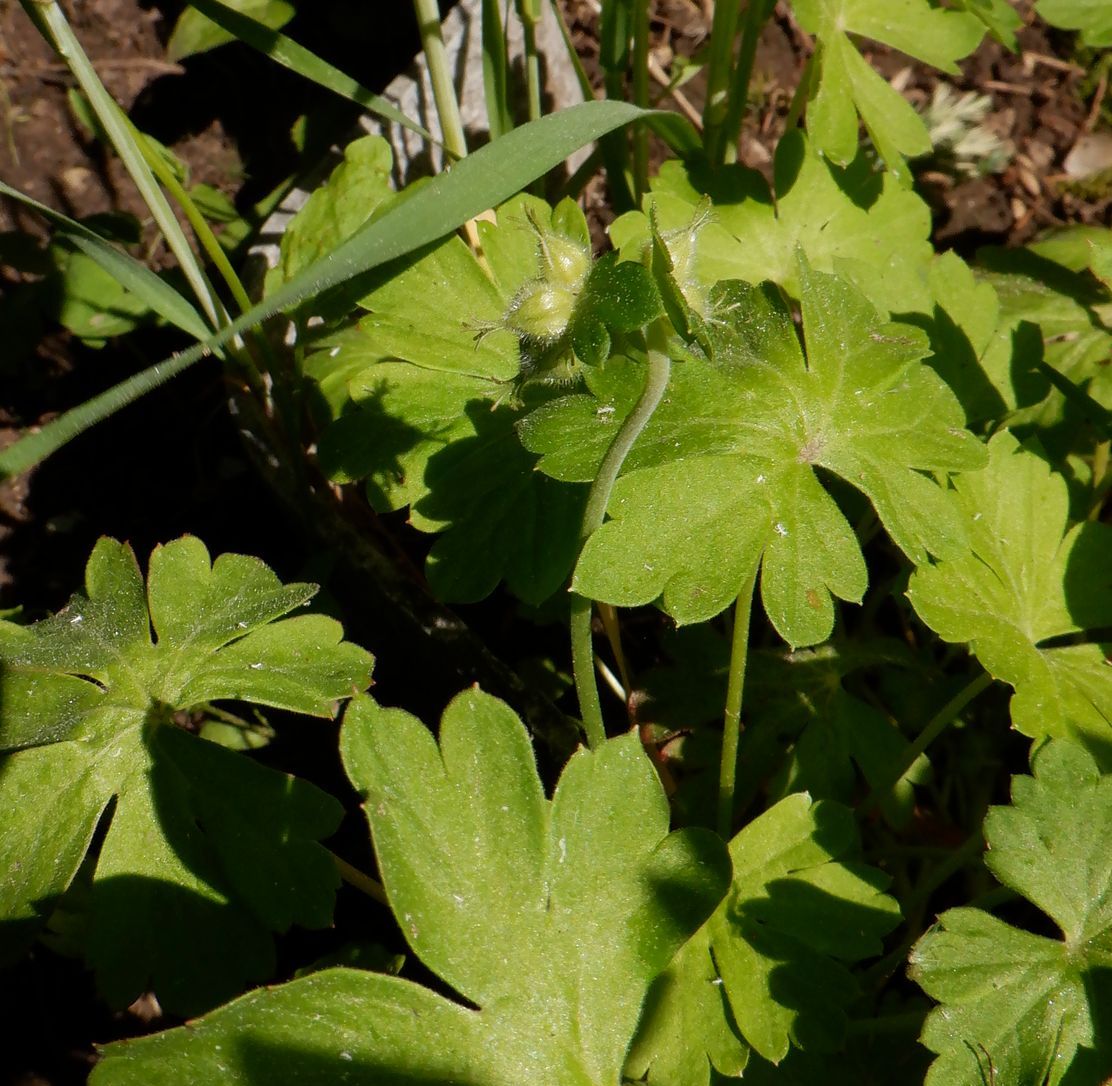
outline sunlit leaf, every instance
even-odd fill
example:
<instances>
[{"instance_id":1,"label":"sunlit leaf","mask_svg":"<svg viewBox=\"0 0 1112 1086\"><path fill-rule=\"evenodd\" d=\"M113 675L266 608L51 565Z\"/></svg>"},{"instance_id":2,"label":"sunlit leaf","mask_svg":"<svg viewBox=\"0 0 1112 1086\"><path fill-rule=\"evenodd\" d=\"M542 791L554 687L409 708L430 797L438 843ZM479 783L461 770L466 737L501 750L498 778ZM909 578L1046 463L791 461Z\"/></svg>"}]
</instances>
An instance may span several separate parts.
<instances>
[{"instance_id":1,"label":"sunlit leaf","mask_svg":"<svg viewBox=\"0 0 1112 1086\"><path fill-rule=\"evenodd\" d=\"M730 844L735 880L721 905L654 984L627 1066L627 1075L665 1086L706 1086L712 1068L724 1075L738 1075L744 1069L749 1048L777 1063L793 1045L817 1052L836 1052L844 1040L847 1009L858 991L848 964L879 953L882 938L901 918L895 901L882 892L886 881L878 871L847 861L857 844L852 812L836 803L814 802L805 794L795 794L779 802L740 832Z\"/></svg>"},{"instance_id":2,"label":"sunlit leaf","mask_svg":"<svg viewBox=\"0 0 1112 1086\"><path fill-rule=\"evenodd\" d=\"M922 471L958 470L983 464L983 448L963 427L960 405L922 360L926 337L907 325L885 324L863 298L843 281L804 268L801 274L804 353L787 307L775 290L727 283L713 296L723 319L711 327L714 364L692 361L676 366L666 398L630 455L610 501L610 521L589 539L575 573L576 591L619 606L641 605L661 597L666 610L680 623L698 622L721 612L760 564L762 601L776 629L792 646L814 644L827 638L834 622L833 596L858 602L868 585L865 564L852 528L814 470L821 467L846 480L868 496L891 537L913 562L964 550L964 529L949 495ZM590 478L632 399L629 385L641 379L637 367L617 362L611 384L597 385L603 396L573 396L538 409L523 425L524 444L541 455L540 470L568 480Z\"/></svg>"},{"instance_id":3,"label":"sunlit leaf","mask_svg":"<svg viewBox=\"0 0 1112 1086\"><path fill-rule=\"evenodd\" d=\"M1011 710L1014 727L1030 737L1071 736L1100 750L1112 741L1112 668L1099 644L1046 644L1063 635L1112 626L1112 527L1090 521L1069 527L1067 482L1034 450L1022 449L1014 437L1003 431L990 442L988 467L959 476L955 484L972 547L971 553L919 569L912 575L908 595L920 616L947 641L968 642L987 672L1015 687Z\"/></svg>"},{"instance_id":4,"label":"sunlit leaf","mask_svg":"<svg viewBox=\"0 0 1112 1086\"><path fill-rule=\"evenodd\" d=\"M676 951L716 907L730 880L725 845L704 830L670 832L665 794L635 734L613 739L596 751L579 750L568 763L550 802L544 797L525 728L504 704L474 689L455 699L444 715L439 742L412 716L361 700L350 709L343 733L344 764L364 799L384 884L402 933L418 957L472 1005L457 1004L409 981L351 970L332 970L248 996L184 1029L110 1047L91 1079L98 1086L126 1084L244 1084L425 1083L429 1085L510 1086L555 1080L567 1086L617 1082L645 992Z\"/></svg>"},{"instance_id":5,"label":"sunlit leaf","mask_svg":"<svg viewBox=\"0 0 1112 1086\"><path fill-rule=\"evenodd\" d=\"M87 563L86 591L55 616L27 628L0 622L0 682L4 711L0 732L0 799L18 817L7 819L0 840L0 893L6 958L22 950L72 879L100 823L108 829L96 860L86 953L111 1004L124 1007L152 985L164 1007L187 1012L203 1009L265 977L274 968L270 932L329 925L337 878L331 858L316 842L334 832L342 812L324 792L187 733L179 725L212 700L241 700L329 718L339 700L367 687L371 657L343 638L338 622L317 614L281 619L315 594L312 584L283 585L262 562L241 555L223 555L213 563L201 542L188 536L153 551L146 588L131 548L104 538Z\"/></svg>"},{"instance_id":6,"label":"sunlit leaf","mask_svg":"<svg viewBox=\"0 0 1112 1086\"><path fill-rule=\"evenodd\" d=\"M859 115L887 168L906 182L911 179L903 159L928 153L932 146L924 123L899 93L863 58L850 34L875 40L949 73L957 73L956 61L974 50L984 34L985 24L970 13L933 6L926 0L797 0L793 8L802 26L819 39L819 89L808 106L807 128L819 151L836 163L844 164L852 160L858 151L858 119Z\"/></svg>"},{"instance_id":7,"label":"sunlit leaf","mask_svg":"<svg viewBox=\"0 0 1112 1086\"><path fill-rule=\"evenodd\" d=\"M1112 1045L1107 1030L1112 999L1112 874L1107 843L1112 832L1112 776L1100 773L1091 757L1072 743L1057 739L1037 752L1031 776L1013 777L1012 806L992 808L985 821L986 864L999 880L1048 914L1061 931L1060 939L1026 932L976 908L957 908L947 911L915 947L911 957L912 976L940 1005L929 1015L921 1040L938 1056L927 1077L927 1086L981 1086L986 1080L1025 1086L1073 1086L1107 1081L1112 1071Z\"/></svg>"}]
</instances>

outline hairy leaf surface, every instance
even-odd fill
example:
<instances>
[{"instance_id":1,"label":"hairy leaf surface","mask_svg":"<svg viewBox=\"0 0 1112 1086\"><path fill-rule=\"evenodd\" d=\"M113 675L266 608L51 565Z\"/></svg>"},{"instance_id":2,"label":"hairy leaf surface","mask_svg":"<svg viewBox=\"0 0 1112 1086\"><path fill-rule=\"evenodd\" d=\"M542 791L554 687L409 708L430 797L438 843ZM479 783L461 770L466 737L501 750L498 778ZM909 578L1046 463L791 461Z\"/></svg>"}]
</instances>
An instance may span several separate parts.
<instances>
[{"instance_id":1,"label":"hairy leaf surface","mask_svg":"<svg viewBox=\"0 0 1112 1086\"><path fill-rule=\"evenodd\" d=\"M941 1005L929 1015L921 1040L938 1056L927 1078L927 1086L980 1086L988 1077L1017 1086L1052 1086L1102 1082L1112 1073L1112 1047L1107 1030L1112 997L1112 874L1107 843L1112 832L1112 776L1101 773L1087 752L1066 740L1054 740L1035 753L1032 776L1013 777L1012 806L992 808L985 822L986 863L999 880L1047 913L1062 931L1060 940L1020 930L977 908L949 909L915 947L911 957L913 976Z\"/></svg>"},{"instance_id":2,"label":"hairy leaf surface","mask_svg":"<svg viewBox=\"0 0 1112 1086\"><path fill-rule=\"evenodd\" d=\"M1106 752L1112 737L1112 671L1099 644L1044 645L1066 634L1112 625L1112 527L1088 522L1069 527L1067 482L1034 451L1021 448L1013 436L1003 431L989 443L990 462L983 470L958 477L955 484L972 545L971 553L915 571L907 594L923 620L947 641L968 642L988 673L1016 687L1011 709L1013 726L1028 736L1070 736Z\"/></svg>"},{"instance_id":3,"label":"hairy leaf surface","mask_svg":"<svg viewBox=\"0 0 1112 1086\"><path fill-rule=\"evenodd\" d=\"M804 355L787 308L774 289L726 283L714 297L725 316L712 330L714 364L691 361L677 366L664 401L627 460L629 471L617 484L608 510L612 519L589 539L575 573L576 592L620 606L642 605L662 596L664 608L680 623L702 621L725 609L760 564L763 605L780 634L793 646L817 643L829 636L834 620L833 596L858 602L868 583L858 539L814 469L824 468L866 493L895 543L917 564L934 555L961 553L965 545L964 528L949 495L922 471L966 469L984 463L983 447L964 429L961 406L933 371L921 362L926 337L911 326L884 323L859 293L838 278L811 271L801 271ZM525 446L543 455L538 468L564 479L590 479L634 394L597 385L605 399L576 395L539 409L522 428ZM639 379L636 366L615 366L615 385Z\"/></svg>"},{"instance_id":4,"label":"hairy leaf surface","mask_svg":"<svg viewBox=\"0 0 1112 1086\"><path fill-rule=\"evenodd\" d=\"M89 558L85 596L76 596L60 614L29 627L0 623L0 751L0 801L13 813L0 840L0 895L7 957L23 948L74 876L101 822L108 821L94 876L87 954L111 1003L124 1006L152 984L164 1006L186 1012L204 1008L268 974L274 963L269 931L329 924L337 878L330 857L316 842L334 831L341 813L334 799L310 786L182 731L173 717L215 700L236 699L329 718L338 700L367 687L372 659L357 646L342 641L340 624L319 614L280 619L315 594L312 584L283 585L262 562L241 555L222 555L213 563L201 542L188 536L153 551L146 586L128 545L102 538Z\"/></svg>"},{"instance_id":5,"label":"hairy leaf surface","mask_svg":"<svg viewBox=\"0 0 1112 1086\"><path fill-rule=\"evenodd\" d=\"M440 534L429 556L428 578L438 597L471 602L489 594L502 579L522 599L539 604L563 584L574 560L585 489L558 484L532 471L535 459L523 450L513 428L522 411L513 391L521 366L518 338L501 325L515 293L538 272L538 234L530 220L564 233L586 228L566 206L555 210L533 197L521 196L498 209L498 223L479 223L486 270L459 237L450 237L419 256L361 283L356 303L369 313L310 360L307 368L333 421L321 438L319 452L323 469L337 482L365 480L370 502L380 512L410 507L410 520L420 530ZM389 149L380 141L358 141L325 190L318 190L295 224L300 227L283 249L288 275L316 257L318 246L353 231L380 201L389 199ZM547 393L535 387L523 395L534 403Z\"/></svg>"},{"instance_id":6,"label":"hairy leaf surface","mask_svg":"<svg viewBox=\"0 0 1112 1086\"><path fill-rule=\"evenodd\" d=\"M655 773L635 733L611 740L595 752L580 750L569 762L550 802L543 794L525 728L504 704L474 689L456 698L445 713L438 743L414 717L360 699L349 711L343 733L344 764L363 797L388 898L406 939L425 964L478 1009L465 1008L406 980L338 969L248 996L185 1029L111 1047L92 1078L95 1084L208 1084L217 1065L221 1084L410 1083L504 1086L553 1081L570 1086L616 1086L646 990L684 941L707 919L729 884L729 859L720 840L702 830L668 831L668 805Z\"/></svg>"},{"instance_id":7,"label":"hairy leaf surface","mask_svg":"<svg viewBox=\"0 0 1112 1086\"><path fill-rule=\"evenodd\" d=\"M711 1081L711 1068L726 1076L741 1074L750 1048L771 1061L782 1060L792 1045L820 1052L836 1051L843 1041L847 1009L858 989L847 965L880 952L882 937L900 921L898 905L882 891L886 880L878 871L841 859L857 847L852 812L836 803L812 800L801 792L784 799L744 828L729 845L735 873L730 891L708 921L655 982L627 1066L627 1075L665 1086L703 1086Z\"/></svg>"}]
</instances>

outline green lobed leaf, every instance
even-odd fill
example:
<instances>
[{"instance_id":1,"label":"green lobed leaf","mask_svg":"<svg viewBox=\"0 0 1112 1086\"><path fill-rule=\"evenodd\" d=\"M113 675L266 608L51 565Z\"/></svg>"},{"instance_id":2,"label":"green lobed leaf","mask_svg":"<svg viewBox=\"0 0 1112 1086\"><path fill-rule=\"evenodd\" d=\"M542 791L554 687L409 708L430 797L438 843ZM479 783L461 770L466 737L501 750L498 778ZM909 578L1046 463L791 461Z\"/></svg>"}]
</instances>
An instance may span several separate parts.
<instances>
[{"instance_id":1,"label":"green lobed leaf","mask_svg":"<svg viewBox=\"0 0 1112 1086\"><path fill-rule=\"evenodd\" d=\"M416 259L363 284L357 304L368 312L358 327L309 361L308 371L336 419L321 437L319 452L323 469L336 481L365 480L369 499L380 512L410 507L410 521L419 529L441 535L429 554L428 577L437 596L454 601L473 601L487 596L501 580L526 602L541 603L565 583L575 559L585 488L564 485L533 471L535 458L522 448L515 429L525 401L549 394L543 385L512 393L522 365L518 338L500 325L515 295L538 271L538 225L579 243L578 231L587 232L581 214L523 195L498 208L497 221L478 224L487 272L459 237L451 237ZM388 202L389 149L382 140L363 142L294 223L293 237L283 251L294 272L322 236L353 230L378 201ZM601 277L617 289L636 318L646 311L639 284L603 263ZM589 296L588 314L608 321L611 315Z\"/></svg>"},{"instance_id":2,"label":"green lobed leaf","mask_svg":"<svg viewBox=\"0 0 1112 1086\"><path fill-rule=\"evenodd\" d=\"M668 834L668 801L635 733L611 740L595 752L582 749L568 762L551 801L544 797L525 728L506 705L473 688L457 697L444 713L439 742L413 717L359 698L348 711L342 742L345 765L363 798L385 887L405 940L430 968L478 1009L467 1008L405 980L348 970L329 970L269 991L253 993L183 1029L109 1046L91 1081L97 1086L223 1083L409 1083L519 1086L523 1082L557 1081L568 1086L616 1086L645 992L653 979L717 905L730 880L726 849L714 835L694 829Z\"/></svg>"},{"instance_id":3,"label":"green lobed leaf","mask_svg":"<svg viewBox=\"0 0 1112 1086\"><path fill-rule=\"evenodd\" d=\"M1000 881L1048 913L1061 930L1061 939L1028 933L975 908L950 909L918 943L911 954L911 975L940 1004L929 1015L920 1040L938 1056L927 1077L927 1086L981 1086L988 1076L1016 1086L1074 1086L1105 1081L1112 1072L1112 1048L1107 1031L1112 995L1112 879L1107 842L1112 831L1112 776L1100 773L1092 757L1069 741L1055 740L1038 750L1033 760L1033 776L1013 777L1012 806L991 808L985 822L986 863Z\"/></svg>"},{"instance_id":4,"label":"green lobed leaf","mask_svg":"<svg viewBox=\"0 0 1112 1086\"><path fill-rule=\"evenodd\" d=\"M859 789L859 779L871 788L888 783L892 766L903 764L910 744L887 715L847 690L844 680L858 670L882 664L908 666L910 662L900 643L858 641L825 645L817 649L792 652L762 652L751 663L752 674L746 701L747 727L774 730L783 745L791 744L782 766L768 785L773 796L805 791L817 798L852 802ZM930 764L922 754L882 802L882 810L893 825L903 825L910 819L915 801L913 785L923 783L930 777Z\"/></svg>"},{"instance_id":5,"label":"green lobed leaf","mask_svg":"<svg viewBox=\"0 0 1112 1086\"><path fill-rule=\"evenodd\" d=\"M807 128L818 150L837 164L847 164L858 152L858 114L888 170L907 183L911 178L903 159L928 153L932 147L925 125L912 108L861 55L849 34L873 39L952 74L958 72L956 61L974 50L984 34L985 24L968 12L935 7L925 0L797 0L794 10L803 28L818 37L820 62L818 91L808 105Z\"/></svg>"},{"instance_id":6,"label":"green lobed leaf","mask_svg":"<svg viewBox=\"0 0 1112 1086\"><path fill-rule=\"evenodd\" d=\"M1013 725L1025 735L1071 737L1106 755L1112 734L1112 671L1099 644L1045 645L1064 635L1112 625L1112 527L1090 521L1069 527L1067 482L1035 450L1022 448L1012 434L1001 432L989 443L989 463L983 470L960 475L954 485L973 549L968 554L915 570L907 594L920 617L946 641L967 642L989 674L1016 687L1011 709Z\"/></svg>"},{"instance_id":7,"label":"green lobed leaf","mask_svg":"<svg viewBox=\"0 0 1112 1086\"><path fill-rule=\"evenodd\" d=\"M971 425L1002 418L1018 409L1030 407L1045 399L1050 386L1036 366L1042 355L1042 342L1037 328L1030 322L1031 312L1013 306L997 292L997 278L979 276L952 250L935 257L927 274L930 304L916 308L919 312L902 317L924 328L930 337L933 354L929 362L959 398Z\"/></svg>"},{"instance_id":8,"label":"green lobed leaf","mask_svg":"<svg viewBox=\"0 0 1112 1086\"><path fill-rule=\"evenodd\" d=\"M0 795L5 809L20 813L8 821L0 845L0 909L5 922L2 952L7 959L23 950L77 872L100 822L107 831L96 859L86 952L108 1001L124 1007L151 985L168 1009L189 1012L208 1007L273 969L272 931L329 925L337 876L331 858L316 842L334 832L341 813L335 801L315 788L185 732L174 721L213 700L236 699L329 718L337 701L367 687L372 660L362 649L343 641L339 623L318 614L281 619L313 596L314 585L283 585L261 561L226 554L212 562L201 541L187 536L153 551L146 587L130 547L105 538L98 543L87 563L85 596L77 595L61 613L26 628L0 622L0 689L5 710L0 727Z\"/></svg>"},{"instance_id":9,"label":"green lobed leaf","mask_svg":"<svg viewBox=\"0 0 1112 1086\"><path fill-rule=\"evenodd\" d=\"M796 129L782 137L776 152L772 192L758 171L731 165L711 177L697 165L665 162L647 201L666 239L679 237L698 215L702 199L709 195L712 207L704 225L696 230L690 275L708 289L722 280L741 279L754 284L771 279L798 298L800 289L798 253L800 249L817 271L834 272L851 281L877 308L899 314L927 305L925 278L931 257L929 209L920 197L898 185L889 175L878 176L864 156L859 154L844 170L817 155L813 142ZM624 256L639 256L649 239L648 217L637 211L621 217L611 226L611 237Z\"/></svg>"},{"instance_id":10,"label":"green lobed leaf","mask_svg":"<svg viewBox=\"0 0 1112 1086\"><path fill-rule=\"evenodd\" d=\"M954 6L969 13L982 21L994 38L1013 52L1018 50L1016 33L1023 25L1023 19L1008 0L956 0Z\"/></svg>"},{"instance_id":11,"label":"green lobed leaf","mask_svg":"<svg viewBox=\"0 0 1112 1086\"><path fill-rule=\"evenodd\" d=\"M886 879L877 871L843 859L858 846L852 813L835 802L814 802L802 792L785 798L742 830L729 845L735 873L728 894L698 934L688 942L654 984L625 1070L628 1076L667 1086L703 1086L711 1081L711 1068L724 1075L741 1075L750 1049L777 1063L795 1046L818 1052L836 1052L843 1043L848 1007L858 992L848 964L881 952L881 940L901 919L896 901L882 892Z\"/></svg>"},{"instance_id":12,"label":"green lobed leaf","mask_svg":"<svg viewBox=\"0 0 1112 1086\"><path fill-rule=\"evenodd\" d=\"M949 495L922 472L969 469L984 463L983 447L963 428L961 407L935 374L919 360L926 351L923 333L904 325L884 324L860 294L837 277L801 270L804 355L786 305L775 290L729 282L712 296L724 318L711 326L714 364L690 361L676 368L666 398L627 459L627 472L615 486L609 510L612 519L588 540L576 569L574 587L584 595L620 606L645 605L661 596L664 608L681 624L705 620L724 610L760 563L762 601L777 631L793 646L814 644L828 637L835 617L832 596L859 602L867 585L867 571L853 530L814 472L821 466L866 493L891 537L915 564L931 554L959 554L965 547L964 527ZM525 447L542 455L538 469L564 479L590 479L633 397L628 390L619 395L572 396L540 408L522 426ZM636 366L618 362L613 372L623 384L641 379Z\"/></svg>"},{"instance_id":13,"label":"green lobed leaf","mask_svg":"<svg viewBox=\"0 0 1112 1086\"><path fill-rule=\"evenodd\" d=\"M1112 410L1112 368L1104 364L1112 351L1112 314L1109 310L1109 289L1088 275L1085 264L1099 251L1091 242L1093 234L1080 230L1062 232L1027 248L1015 250L986 249L978 257L1000 300L1002 327L1019 328L1024 321L1039 328L1043 354L1029 348L1017 353L1013 367L1030 394L1016 402L1022 409L1008 418L1010 428L1033 432L1052 455L1063 460L1071 453L1090 455L1094 442L1105 439L1107 427L1099 418ZM1048 376L1056 386L1064 380L1096 405L1089 406L1055 388L1046 396ZM1041 369L1043 360L1051 372Z\"/></svg>"}]
</instances>

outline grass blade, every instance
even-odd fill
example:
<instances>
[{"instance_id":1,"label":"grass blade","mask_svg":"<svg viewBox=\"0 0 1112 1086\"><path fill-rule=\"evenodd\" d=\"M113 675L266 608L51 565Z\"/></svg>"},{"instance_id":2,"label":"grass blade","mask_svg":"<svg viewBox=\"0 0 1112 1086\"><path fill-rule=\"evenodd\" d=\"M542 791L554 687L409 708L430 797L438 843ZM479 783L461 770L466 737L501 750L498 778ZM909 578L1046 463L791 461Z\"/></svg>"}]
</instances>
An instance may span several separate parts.
<instances>
[{"instance_id":1,"label":"grass blade","mask_svg":"<svg viewBox=\"0 0 1112 1086\"><path fill-rule=\"evenodd\" d=\"M208 339L105 392L0 451L0 478L29 469L85 430L212 352L216 347L274 315L366 271L411 252L446 235L484 211L520 191L586 144L635 120L660 117L623 102L607 101L584 103L517 128L464 159L423 186L246 313Z\"/></svg>"},{"instance_id":2,"label":"grass blade","mask_svg":"<svg viewBox=\"0 0 1112 1086\"><path fill-rule=\"evenodd\" d=\"M168 245L172 250L210 325L218 328L224 321L225 315L219 299L196 258L182 229L132 137L125 117L115 101L106 90L72 30L62 10L54 0L21 0L25 10L70 69L117 153L130 174Z\"/></svg>"},{"instance_id":3,"label":"grass blade","mask_svg":"<svg viewBox=\"0 0 1112 1086\"><path fill-rule=\"evenodd\" d=\"M56 225L72 243L123 286L132 292L161 317L196 339L205 339L209 333L208 327L191 303L145 265L119 249L84 225L56 211L0 181L0 194L31 208Z\"/></svg>"},{"instance_id":4,"label":"grass blade","mask_svg":"<svg viewBox=\"0 0 1112 1086\"><path fill-rule=\"evenodd\" d=\"M191 0L192 6L240 40L295 73L357 104L383 119L406 128L432 143L439 143L424 127L412 120L385 99L371 92L355 80L285 35L233 9L219 0Z\"/></svg>"},{"instance_id":5,"label":"grass blade","mask_svg":"<svg viewBox=\"0 0 1112 1086\"><path fill-rule=\"evenodd\" d=\"M482 0L482 47L484 88L489 132L493 141L513 128L513 118L510 106L509 93L508 61L505 29L499 8L499 0Z\"/></svg>"}]
</instances>

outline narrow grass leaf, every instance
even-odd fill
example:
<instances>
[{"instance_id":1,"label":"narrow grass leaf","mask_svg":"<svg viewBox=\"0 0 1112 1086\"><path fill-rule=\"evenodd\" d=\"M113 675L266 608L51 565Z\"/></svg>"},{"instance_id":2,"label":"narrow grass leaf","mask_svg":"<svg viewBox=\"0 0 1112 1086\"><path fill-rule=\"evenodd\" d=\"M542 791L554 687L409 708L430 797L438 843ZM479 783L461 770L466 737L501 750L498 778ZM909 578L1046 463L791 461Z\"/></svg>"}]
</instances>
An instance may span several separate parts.
<instances>
[{"instance_id":1,"label":"narrow grass leaf","mask_svg":"<svg viewBox=\"0 0 1112 1086\"><path fill-rule=\"evenodd\" d=\"M79 222L56 211L0 181L0 194L30 207L64 231L67 239L124 287L132 292L161 317L197 339L204 339L209 331L200 315L191 303L151 270Z\"/></svg>"},{"instance_id":2,"label":"narrow grass leaf","mask_svg":"<svg viewBox=\"0 0 1112 1086\"><path fill-rule=\"evenodd\" d=\"M358 104L381 118L404 127L433 143L438 143L426 129L408 117L389 102L287 36L217 0L198 0L192 6L229 33L300 76Z\"/></svg>"},{"instance_id":3,"label":"narrow grass leaf","mask_svg":"<svg viewBox=\"0 0 1112 1086\"><path fill-rule=\"evenodd\" d=\"M305 270L273 294L202 343L161 362L91 400L0 452L0 478L29 469L85 430L212 352L215 348L271 316L366 271L411 252L446 235L480 213L511 196L560 163L580 147L635 120L657 115L622 102L588 102L520 127L474 153L416 191L403 202Z\"/></svg>"}]
</instances>

